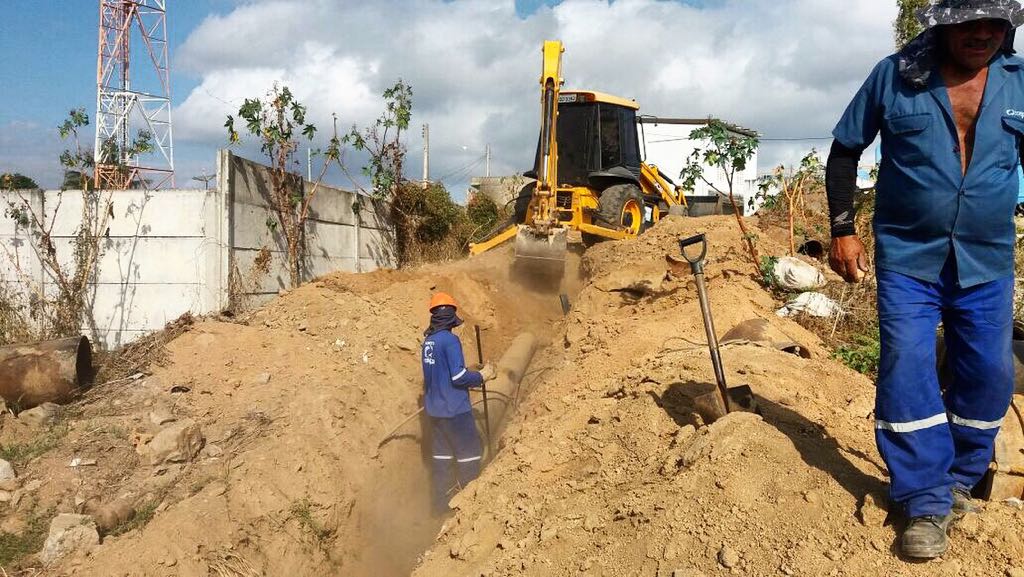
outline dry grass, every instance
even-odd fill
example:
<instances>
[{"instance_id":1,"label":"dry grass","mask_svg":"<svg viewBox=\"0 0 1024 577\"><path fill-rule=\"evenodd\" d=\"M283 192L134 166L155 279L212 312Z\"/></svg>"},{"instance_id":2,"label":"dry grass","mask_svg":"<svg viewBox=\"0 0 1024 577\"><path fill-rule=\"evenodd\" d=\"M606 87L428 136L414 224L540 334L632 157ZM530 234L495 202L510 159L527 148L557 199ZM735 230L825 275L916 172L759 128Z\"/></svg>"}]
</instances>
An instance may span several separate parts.
<instances>
[{"instance_id":1,"label":"dry grass","mask_svg":"<svg viewBox=\"0 0 1024 577\"><path fill-rule=\"evenodd\" d=\"M137 373L143 372L153 364L161 366L167 361L166 345L191 328L197 320L189 313L185 313L175 320L167 324L163 330L146 335L115 351L102 354L98 360L95 382L102 383L124 379Z\"/></svg>"},{"instance_id":2,"label":"dry grass","mask_svg":"<svg viewBox=\"0 0 1024 577\"><path fill-rule=\"evenodd\" d=\"M243 557L237 553L229 551L216 553L213 559L209 561L209 571L211 575L218 577L263 577L264 573Z\"/></svg>"}]
</instances>

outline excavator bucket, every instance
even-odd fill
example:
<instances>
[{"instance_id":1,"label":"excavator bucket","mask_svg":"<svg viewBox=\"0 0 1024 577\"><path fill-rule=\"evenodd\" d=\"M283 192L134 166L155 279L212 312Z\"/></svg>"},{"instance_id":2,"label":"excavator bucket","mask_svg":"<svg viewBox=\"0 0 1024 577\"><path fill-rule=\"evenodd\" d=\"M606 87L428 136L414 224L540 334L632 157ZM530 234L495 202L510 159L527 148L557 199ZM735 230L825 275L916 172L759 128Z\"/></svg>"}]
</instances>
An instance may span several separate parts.
<instances>
[{"instance_id":1,"label":"excavator bucket","mask_svg":"<svg viewBox=\"0 0 1024 577\"><path fill-rule=\"evenodd\" d=\"M567 249L567 228L554 228L545 234L525 225L519 225L515 243L515 257L517 261L526 262L538 261L534 263L541 266L546 265L558 267L564 267Z\"/></svg>"},{"instance_id":2,"label":"excavator bucket","mask_svg":"<svg viewBox=\"0 0 1024 577\"><path fill-rule=\"evenodd\" d=\"M567 230L563 228L555 228L546 234L525 225L519 225L515 245L515 259L513 265L513 276L536 291L549 292L558 288L564 273L567 254Z\"/></svg>"}]
</instances>

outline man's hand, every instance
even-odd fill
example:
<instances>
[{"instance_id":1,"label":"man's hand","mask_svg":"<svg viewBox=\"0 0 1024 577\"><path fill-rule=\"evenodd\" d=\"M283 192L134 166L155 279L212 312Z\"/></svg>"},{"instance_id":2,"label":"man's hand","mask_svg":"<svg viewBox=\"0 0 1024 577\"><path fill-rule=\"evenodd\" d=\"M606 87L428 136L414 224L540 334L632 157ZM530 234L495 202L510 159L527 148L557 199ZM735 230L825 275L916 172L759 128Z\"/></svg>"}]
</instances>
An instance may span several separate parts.
<instances>
[{"instance_id":1,"label":"man's hand","mask_svg":"<svg viewBox=\"0 0 1024 577\"><path fill-rule=\"evenodd\" d=\"M857 283L861 281L868 270L867 258L864 247L860 239L855 234L833 238L829 253L829 266L846 281L852 283Z\"/></svg>"},{"instance_id":2,"label":"man's hand","mask_svg":"<svg viewBox=\"0 0 1024 577\"><path fill-rule=\"evenodd\" d=\"M485 382L493 380L496 376L496 372L494 367L490 363L486 363L481 367L479 371L482 377Z\"/></svg>"}]
</instances>

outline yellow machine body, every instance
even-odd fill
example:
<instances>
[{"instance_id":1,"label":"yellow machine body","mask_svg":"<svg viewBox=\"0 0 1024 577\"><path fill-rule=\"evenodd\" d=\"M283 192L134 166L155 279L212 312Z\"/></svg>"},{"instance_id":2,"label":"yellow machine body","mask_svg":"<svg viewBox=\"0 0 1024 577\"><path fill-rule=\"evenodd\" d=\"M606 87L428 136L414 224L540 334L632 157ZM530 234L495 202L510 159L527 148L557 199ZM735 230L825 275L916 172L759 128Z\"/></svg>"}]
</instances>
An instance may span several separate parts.
<instances>
[{"instance_id":1,"label":"yellow machine body","mask_svg":"<svg viewBox=\"0 0 1024 577\"><path fill-rule=\"evenodd\" d=\"M534 170L526 174L537 179L521 191L513 218L504 227L482 242L469 245L471 254L482 253L515 238L517 258L564 262L568 230L580 231L586 244L605 239L633 238L668 212L671 206L686 206L684 192L654 166L643 162L640 157L636 118L639 106L635 101L591 90L562 90L561 66L562 42L546 41L543 48L541 87L541 127Z\"/></svg>"}]
</instances>

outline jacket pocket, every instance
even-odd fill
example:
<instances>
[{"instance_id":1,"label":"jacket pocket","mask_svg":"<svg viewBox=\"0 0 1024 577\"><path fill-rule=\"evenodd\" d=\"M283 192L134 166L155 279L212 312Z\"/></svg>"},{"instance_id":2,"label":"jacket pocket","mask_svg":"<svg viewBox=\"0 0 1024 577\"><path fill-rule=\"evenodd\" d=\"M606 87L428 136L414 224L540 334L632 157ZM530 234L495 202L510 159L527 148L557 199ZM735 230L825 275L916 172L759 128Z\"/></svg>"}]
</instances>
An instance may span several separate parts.
<instances>
[{"instance_id":1,"label":"jacket pocket","mask_svg":"<svg viewBox=\"0 0 1024 577\"><path fill-rule=\"evenodd\" d=\"M883 144L883 149L896 163L904 166L921 164L929 158L932 152L931 133L932 115L928 113L919 113L891 117L884 120L890 135L890 141Z\"/></svg>"},{"instance_id":2,"label":"jacket pocket","mask_svg":"<svg viewBox=\"0 0 1024 577\"><path fill-rule=\"evenodd\" d=\"M1002 148L1001 161L1000 166L1007 169L1011 169L1015 167L1019 161L1020 155L1019 148L1020 144L1024 138L1024 119L1013 117L1004 116L1002 119L1002 125L1004 130L1008 135Z\"/></svg>"}]
</instances>

